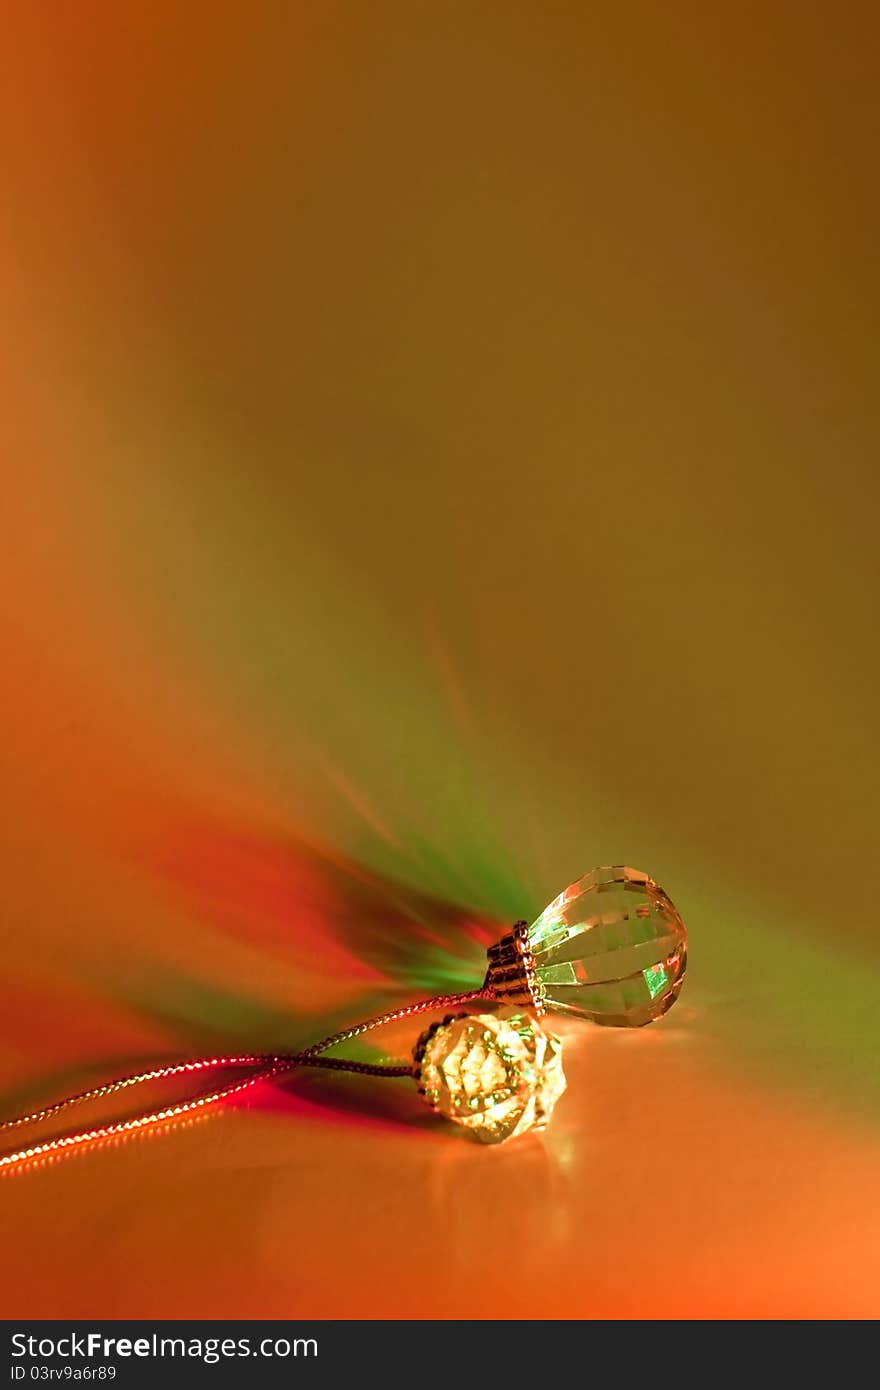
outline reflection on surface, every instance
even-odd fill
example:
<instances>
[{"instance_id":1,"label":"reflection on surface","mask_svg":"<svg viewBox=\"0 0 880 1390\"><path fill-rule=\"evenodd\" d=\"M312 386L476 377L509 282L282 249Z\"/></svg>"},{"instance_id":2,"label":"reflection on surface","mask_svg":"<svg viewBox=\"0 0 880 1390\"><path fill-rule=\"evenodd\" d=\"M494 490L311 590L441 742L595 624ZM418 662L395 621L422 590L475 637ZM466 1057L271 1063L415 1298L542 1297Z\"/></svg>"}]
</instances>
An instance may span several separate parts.
<instances>
[{"instance_id":1,"label":"reflection on surface","mask_svg":"<svg viewBox=\"0 0 880 1390\"><path fill-rule=\"evenodd\" d=\"M198 1115L183 1117L170 1122L158 1122L146 1127L122 1133L100 1137L78 1144L71 1148L29 1158L23 1158L17 1162L0 1168L0 1178L7 1179L53 1170L75 1159L87 1159L108 1151L116 1151L154 1139L165 1138L202 1126L219 1117L220 1110L212 1110Z\"/></svg>"},{"instance_id":2,"label":"reflection on surface","mask_svg":"<svg viewBox=\"0 0 880 1390\"><path fill-rule=\"evenodd\" d=\"M481 1252L489 1259L492 1251L539 1249L550 1254L569 1233L571 1218L568 1202L568 1183L557 1157L555 1134L549 1129L543 1134L533 1134L494 1148L482 1147L476 1153L477 1143L466 1138L433 1148L428 1174L427 1195L432 1207L431 1222L444 1230L444 1248L450 1260L470 1264Z\"/></svg>"}]
</instances>

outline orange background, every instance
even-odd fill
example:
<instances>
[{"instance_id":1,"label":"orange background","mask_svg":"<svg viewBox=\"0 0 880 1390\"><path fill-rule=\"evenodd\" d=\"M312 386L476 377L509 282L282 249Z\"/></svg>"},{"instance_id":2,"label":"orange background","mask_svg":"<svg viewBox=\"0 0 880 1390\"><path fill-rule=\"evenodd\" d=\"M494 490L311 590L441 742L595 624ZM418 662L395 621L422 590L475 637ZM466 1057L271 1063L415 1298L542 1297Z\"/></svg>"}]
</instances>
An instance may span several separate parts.
<instances>
[{"instance_id":1,"label":"orange background","mask_svg":"<svg viewBox=\"0 0 880 1390\"><path fill-rule=\"evenodd\" d=\"M872 896L878 816L877 687L877 16L862 4L326 3L14 6L0 60L3 539L2 582L3 1009L0 1015L4 1113L140 1065L202 1052L294 1047L394 1002L477 980L487 939L597 863L628 862L657 875L689 923L692 965L680 1005L660 1025L632 1035L566 1023L568 1090L545 1137L484 1151L438 1125L405 1082L307 1075L204 1119L3 1177L2 1311L10 1316L860 1317L880 1314L877 932ZM360 1051L406 1052L412 1024Z\"/></svg>"}]
</instances>

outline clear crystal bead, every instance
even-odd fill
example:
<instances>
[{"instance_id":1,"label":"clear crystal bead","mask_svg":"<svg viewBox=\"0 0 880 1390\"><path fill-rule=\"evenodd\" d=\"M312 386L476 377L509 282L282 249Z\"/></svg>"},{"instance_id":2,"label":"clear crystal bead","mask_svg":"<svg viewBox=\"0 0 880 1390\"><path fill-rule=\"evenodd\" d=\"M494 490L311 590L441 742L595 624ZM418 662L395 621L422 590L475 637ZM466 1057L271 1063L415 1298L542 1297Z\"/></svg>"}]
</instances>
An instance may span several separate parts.
<instances>
[{"instance_id":1,"label":"clear crystal bead","mask_svg":"<svg viewBox=\"0 0 880 1390\"><path fill-rule=\"evenodd\" d=\"M561 1058L562 1042L528 1015L508 1010L495 1014L474 1014L448 1018L427 1030L416 1045L415 1058L419 1085L427 1101L434 1109L463 1126L484 1143L497 1143L545 1126L566 1084Z\"/></svg>"},{"instance_id":2,"label":"clear crystal bead","mask_svg":"<svg viewBox=\"0 0 880 1390\"><path fill-rule=\"evenodd\" d=\"M606 1025L639 1026L652 1022L671 1007L678 995L686 967L686 931L681 918L668 896L648 875L624 865L595 869L565 889L541 914L528 930L528 945L532 959L536 993L544 1006Z\"/></svg>"}]
</instances>

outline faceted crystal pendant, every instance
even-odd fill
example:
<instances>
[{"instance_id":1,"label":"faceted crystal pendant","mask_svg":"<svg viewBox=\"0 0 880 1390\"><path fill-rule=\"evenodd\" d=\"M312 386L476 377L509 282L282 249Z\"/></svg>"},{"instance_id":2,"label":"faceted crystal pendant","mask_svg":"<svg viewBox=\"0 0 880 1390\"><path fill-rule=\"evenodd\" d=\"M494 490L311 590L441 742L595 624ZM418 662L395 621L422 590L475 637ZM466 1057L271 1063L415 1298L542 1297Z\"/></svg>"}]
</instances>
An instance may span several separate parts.
<instances>
[{"instance_id":1,"label":"faceted crystal pendant","mask_svg":"<svg viewBox=\"0 0 880 1390\"><path fill-rule=\"evenodd\" d=\"M565 889L529 927L521 922L489 952L488 990L494 997L532 1005L539 1014L549 1008L611 1026L642 1026L662 1016L678 998L686 966L686 932L683 921L665 892L646 874L625 866L596 869Z\"/></svg>"},{"instance_id":2,"label":"faceted crystal pendant","mask_svg":"<svg viewBox=\"0 0 880 1390\"><path fill-rule=\"evenodd\" d=\"M566 1084L561 1062L562 1042L527 1015L508 1009L495 1014L451 1015L422 1034L414 1051L416 1081L429 1106L466 1128L479 1140L494 1144L545 1126Z\"/></svg>"}]
</instances>

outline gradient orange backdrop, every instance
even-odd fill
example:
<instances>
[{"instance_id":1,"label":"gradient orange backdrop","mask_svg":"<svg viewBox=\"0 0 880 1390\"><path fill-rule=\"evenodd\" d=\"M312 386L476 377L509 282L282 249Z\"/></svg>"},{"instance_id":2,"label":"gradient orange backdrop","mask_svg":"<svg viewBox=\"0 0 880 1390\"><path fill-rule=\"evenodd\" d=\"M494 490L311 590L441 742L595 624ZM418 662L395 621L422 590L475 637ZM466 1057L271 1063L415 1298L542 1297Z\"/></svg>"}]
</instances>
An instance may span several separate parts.
<instances>
[{"instance_id":1,"label":"gradient orange backdrop","mask_svg":"<svg viewBox=\"0 0 880 1390\"><path fill-rule=\"evenodd\" d=\"M689 922L692 966L680 1005L659 1026L633 1035L566 1025L570 1087L545 1138L486 1152L442 1130L403 1083L309 1076L193 1124L8 1175L1 1183L5 1316L860 1317L880 1315L878 936L873 901L878 819L877 680L877 19L869 4L295 3L10 5L1 60L0 312L3 324L2 764L3 1002L0 1020L4 1112L143 1063L206 1051L295 1046L394 1001L476 980L496 926L530 914L594 863L628 862L657 875ZM412 1028L374 1044L406 1051Z\"/></svg>"}]
</instances>

